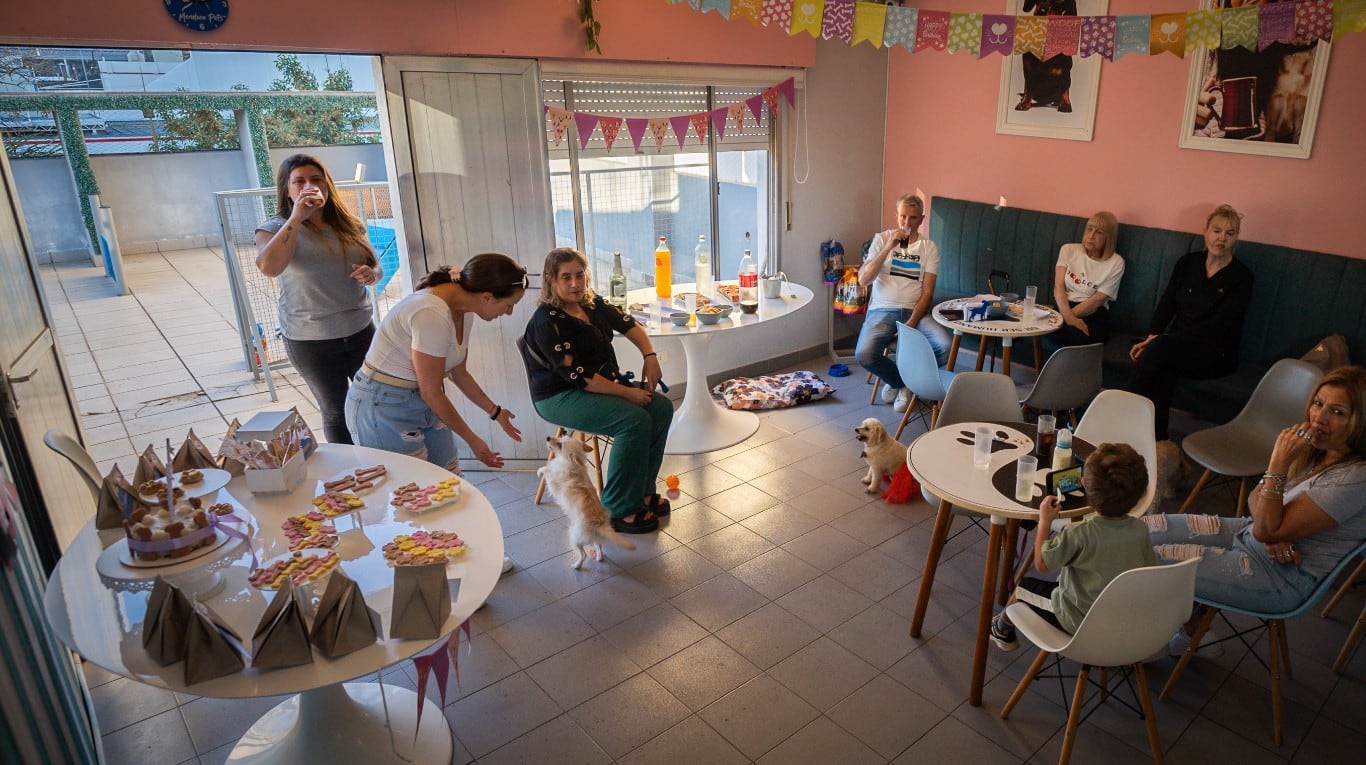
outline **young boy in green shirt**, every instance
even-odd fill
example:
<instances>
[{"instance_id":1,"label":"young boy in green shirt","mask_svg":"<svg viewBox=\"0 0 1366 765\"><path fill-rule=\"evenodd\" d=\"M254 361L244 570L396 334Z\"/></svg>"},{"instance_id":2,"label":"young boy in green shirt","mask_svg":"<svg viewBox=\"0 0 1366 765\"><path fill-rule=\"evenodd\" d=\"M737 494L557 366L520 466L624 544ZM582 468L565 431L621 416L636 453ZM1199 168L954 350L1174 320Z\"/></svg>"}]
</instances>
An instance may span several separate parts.
<instances>
[{"instance_id":1,"label":"young boy in green shirt","mask_svg":"<svg viewBox=\"0 0 1366 765\"><path fill-rule=\"evenodd\" d=\"M1144 458L1127 444L1101 444L1085 462L1081 483L1095 512L1079 523L1071 523L1050 538L1048 531L1060 508L1056 497L1046 497L1040 505L1039 529L1034 546L1034 567L1039 573L1060 572L1056 583L1027 576L1018 584L1011 602L1025 602L1049 622L1072 635L1097 597L1110 581L1124 571L1157 564L1146 523L1127 514L1142 497L1148 485L1148 473ZM990 639L1003 651L1015 651L1019 646L1016 631L1003 610L992 621Z\"/></svg>"}]
</instances>

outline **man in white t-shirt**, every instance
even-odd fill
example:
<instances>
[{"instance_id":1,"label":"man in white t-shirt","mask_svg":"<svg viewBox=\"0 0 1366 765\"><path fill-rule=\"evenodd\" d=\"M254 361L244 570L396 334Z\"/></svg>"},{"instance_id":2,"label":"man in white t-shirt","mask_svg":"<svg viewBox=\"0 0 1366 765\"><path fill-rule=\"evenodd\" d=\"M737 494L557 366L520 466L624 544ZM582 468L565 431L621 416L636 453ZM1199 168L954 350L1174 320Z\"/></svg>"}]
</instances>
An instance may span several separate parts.
<instances>
[{"instance_id":1,"label":"man in white t-shirt","mask_svg":"<svg viewBox=\"0 0 1366 765\"><path fill-rule=\"evenodd\" d=\"M905 388L894 359L884 356L885 349L897 338L897 323L904 323L917 329L928 338L940 367L946 363L951 339L947 331L930 317L940 252L934 242L918 235L918 229L924 219L922 199L913 194L905 194L898 199L896 207L898 227L875 234L859 274L859 284L871 287L867 314L857 341L856 356L857 362L883 382L882 397L884 402L894 402L894 411L905 412L912 395Z\"/></svg>"}]
</instances>

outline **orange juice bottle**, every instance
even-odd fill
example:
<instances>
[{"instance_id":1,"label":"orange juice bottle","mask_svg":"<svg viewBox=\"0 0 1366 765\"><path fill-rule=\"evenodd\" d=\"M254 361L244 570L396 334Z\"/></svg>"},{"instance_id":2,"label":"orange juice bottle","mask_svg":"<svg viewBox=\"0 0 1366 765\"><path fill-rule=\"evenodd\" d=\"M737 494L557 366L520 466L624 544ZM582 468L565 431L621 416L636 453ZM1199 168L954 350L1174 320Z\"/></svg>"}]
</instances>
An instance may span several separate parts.
<instances>
[{"instance_id":1,"label":"orange juice bottle","mask_svg":"<svg viewBox=\"0 0 1366 765\"><path fill-rule=\"evenodd\" d=\"M668 298L672 297L671 270L671 252L666 242L666 237L660 236L658 240L658 245L655 251L655 269L656 295L661 298Z\"/></svg>"}]
</instances>

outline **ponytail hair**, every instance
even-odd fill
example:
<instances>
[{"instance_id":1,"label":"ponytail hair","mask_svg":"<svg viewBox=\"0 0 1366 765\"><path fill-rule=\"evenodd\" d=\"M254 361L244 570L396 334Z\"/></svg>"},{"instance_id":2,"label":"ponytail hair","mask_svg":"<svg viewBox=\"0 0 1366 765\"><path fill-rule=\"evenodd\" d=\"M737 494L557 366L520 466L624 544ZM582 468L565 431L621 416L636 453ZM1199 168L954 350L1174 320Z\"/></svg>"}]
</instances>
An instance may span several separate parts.
<instances>
[{"instance_id":1,"label":"ponytail hair","mask_svg":"<svg viewBox=\"0 0 1366 765\"><path fill-rule=\"evenodd\" d=\"M414 288L423 289L447 283L456 283L467 292L478 293L488 292L496 299L508 297L528 287L528 274L526 269L507 256L499 253L482 253L469 259L458 273L453 273L452 266L441 266L423 277Z\"/></svg>"}]
</instances>

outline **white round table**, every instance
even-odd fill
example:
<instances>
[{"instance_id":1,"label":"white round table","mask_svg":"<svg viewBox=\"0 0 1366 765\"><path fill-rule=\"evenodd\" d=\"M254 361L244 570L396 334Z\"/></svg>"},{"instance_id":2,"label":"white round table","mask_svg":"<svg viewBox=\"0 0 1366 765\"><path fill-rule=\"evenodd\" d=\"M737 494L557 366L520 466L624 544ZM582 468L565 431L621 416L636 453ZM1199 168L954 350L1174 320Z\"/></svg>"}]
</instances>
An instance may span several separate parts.
<instances>
[{"instance_id":1,"label":"white round table","mask_svg":"<svg viewBox=\"0 0 1366 765\"><path fill-rule=\"evenodd\" d=\"M665 450L666 454L696 454L725 448L745 440L758 429L758 418L753 412L728 410L712 398L707 381L708 345L723 332L733 333L726 336L738 340L733 332L788 317L812 301L813 295L810 289L792 282L785 282L778 298L760 298L757 314L742 314L737 303L731 314L714 324L707 325L697 321L694 326L675 326L668 319L669 312L684 310L669 298L662 308L662 323L645 322L644 327L651 338L676 338L682 347L687 369L686 386L683 400L675 413ZM647 305L657 301L654 286L631 291L628 296L629 302ZM674 295L695 290L692 284L673 284Z\"/></svg>"},{"instance_id":2,"label":"white round table","mask_svg":"<svg viewBox=\"0 0 1366 765\"><path fill-rule=\"evenodd\" d=\"M947 318L942 312L946 310L964 310L966 306L980 305L980 301L975 301L970 298L961 298L941 302L932 308L932 315L935 321L953 332L946 369L953 370L963 333L981 337L977 358L976 371L982 371L987 341L991 338L1000 338L1002 343L1002 373L1009 376L1014 339L1019 338L1034 338L1036 345L1042 336L1060 329L1063 323L1061 314L1049 306L1037 306L1038 310L1048 311L1047 319L1037 318L1027 323L1015 318L1008 318L974 321ZM1041 356L1040 346L1036 346L1036 356ZM1042 363L1040 357L1035 363Z\"/></svg>"},{"instance_id":3,"label":"white round table","mask_svg":"<svg viewBox=\"0 0 1366 765\"><path fill-rule=\"evenodd\" d=\"M388 478L363 496L365 509L336 519L342 570L359 585L368 606L379 613L385 636L389 631L394 575L380 548L397 535L421 529L455 531L468 543L468 552L448 566L448 578L461 580L458 596L438 638L429 640L383 640L344 656L330 660L315 652L311 664L265 671L252 669L188 686L184 682L182 661L163 667L155 663L141 645L142 624L152 584L144 569L131 569L127 579L102 576L95 568L102 549L123 537L122 530L96 532L92 521L83 528L54 569L44 599L48 622L57 638L97 666L146 684L195 695L228 698L297 694L264 714L243 737L228 758L228 763L325 763L448 762L452 754L452 733L439 705L425 699L420 730L416 724L418 698L413 692L388 684L346 681L365 676L426 650L459 627L489 595L498 579L503 555L503 534L491 504L470 482L462 482L458 501L419 515L388 506L389 491L405 483L432 484L452 474L423 460L365 447L324 444L306 461L307 479L290 494L252 495L241 477L234 478L215 500L232 502L252 520L252 543L261 562L289 551L281 526L284 518L314 509L310 499L322 491L321 483L350 470L382 464L388 467ZM251 558L245 546L236 540L203 557L155 570L194 597L194 588L221 575L202 599L248 643L272 596L246 584Z\"/></svg>"}]
</instances>

